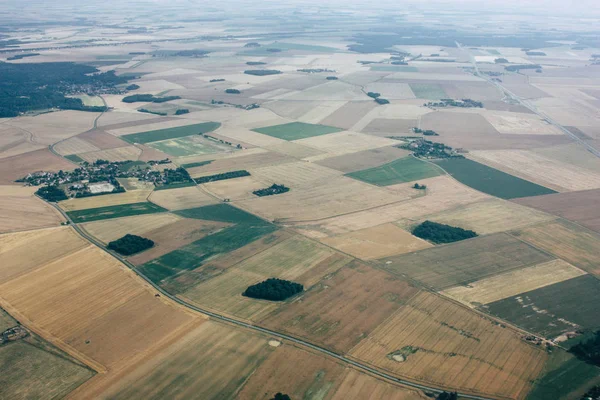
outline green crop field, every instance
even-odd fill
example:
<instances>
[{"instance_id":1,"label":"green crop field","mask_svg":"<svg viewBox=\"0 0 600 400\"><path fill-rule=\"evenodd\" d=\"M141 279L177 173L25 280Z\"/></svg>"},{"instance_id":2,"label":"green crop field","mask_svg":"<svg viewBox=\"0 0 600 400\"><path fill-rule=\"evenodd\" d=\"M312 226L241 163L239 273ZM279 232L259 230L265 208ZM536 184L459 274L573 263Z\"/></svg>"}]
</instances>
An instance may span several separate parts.
<instances>
[{"instance_id":1,"label":"green crop field","mask_svg":"<svg viewBox=\"0 0 600 400\"><path fill-rule=\"evenodd\" d=\"M219 204L212 205L176 211L174 213L182 217L223 222L241 224L239 223L250 224L261 224L265 222L263 220L247 212L227 204Z\"/></svg>"},{"instance_id":2,"label":"green crop field","mask_svg":"<svg viewBox=\"0 0 600 400\"><path fill-rule=\"evenodd\" d=\"M78 163L82 163L84 160L75 154L70 154L72 155L67 155L63 157L73 162Z\"/></svg>"},{"instance_id":3,"label":"green crop field","mask_svg":"<svg viewBox=\"0 0 600 400\"><path fill-rule=\"evenodd\" d=\"M5 330L13 327L17 325L18 324L16 320L11 317L7 312L0 308L0 332L4 332Z\"/></svg>"},{"instance_id":4,"label":"green crop field","mask_svg":"<svg viewBox=\"0 0 600 400\"><path fill-rule=\"evenodd\" d=\"M120 138L131 143L139 143L143 144L162 140L173 139L188 136L199 134L202 134L213 131L219 127L221 123L215 122L205 122L207 123L202 123L178 127L155 130L120 136Z\"/></svg>"},{"instance_id":5,"label":"green crop field","mask_svg":"<svg viewBox=\"0 0 600 400\"><path fill-rule=\"evenodd\" d=\"M454 158L435 161L444 169L457 180L464 184L482 192L504 199L508 199L556 193L555 191L528 181L503 172L474 161L467 159Z\"/></svg>"},{"instance_id":6,"label":"green crop field","mask_svg":"<svg viewBox=\"0 0 600 400\"><path fill-rule=\"evenodd\" d=\"M139 268L141 272L153 281L157 283L182 271L194 269L202 265L206 261L219 255L227 253L242 247L258 239L263 236L273 232L277 229L274 225L262 221L258 224L254 224L242 223L229 227L211 235L202 238L194 242L155 259L145 264Z\"/></svg>"},{"instance_id":7,"label":"green crop field","mask_svg":"<svg viewBox=\"0 0 600 400\"><path fill-rule=\"evenodd\" d=\"M438 84L420 83L410 83L409 85L411 89L417 98L424 99L433 100L437 100L448 97L446 93L442 87Z\"/></svg>"},{"instance_id":8,"label":"green crop field","mask_svg":"<svg viewBox=\"0 0 600 400\"><path fill-rule=\"evenodd\" d=\"M299 122L290 123L253 129L253 131L289 141L301 139L333 133L342 131L343 129L329 126Z\"/></svg>"},{"instance_id":9,"label":"green crop field","mask_svg":"<svg viewBox=\"0 0 600 400\"><path fill-rule=\"evenodd\" d=\"M563 332L575 330L572 324L576 324L583 328L592 330L600 328L600 313L598 313L598 305L600 301L600 280L590 275L584 275L575 278L527 292L488 304L485 308L488 312L501 318L509 321L530 331L536 332L546 337L551 338L558 336Z\"/></svg>"},{"instance_id":10,"label":"green crop field","mask_svg":"<svg viewBox=\"0 0 600 400\"><path fill-rule=\"evenodd\" d=\"M89 222L99 220L122 217L154 213L163 212L167 212L168 210L149 202L141 202L137 203L103 207L72 211L66 213L75 223Z\"/></svg>"},{"instance_id":11,"label":"green crop field","mask_svg":"<svg viewBox=\"0 0 600 400\"><path fill-rule=\"evenodd\" d=\"M371 72L372 71L393 72L418 72L418 68L412 66L396 65L374 65L370 67Z\"/></svg>"},{"instance_id":12,"label":"green crop field","mask_svg":"<svg viewBox=\"0 0 600 400\"><path fill-rule=\"evenodd\" d=\"M423 250L412 253L382 259L382 268L397 276L407 275L436 289L441 289L460 284L465 284L499 273L552 260L553 257L534 248L507 234L502 233L469 239L451 244Z\"/></svg>"},{"instance_id":13,"label":"green crop field","mask_svg":"<svg viewBox=\"0 0 600 400\"><path fill-rule=\"evenodd\" d=\"M379 186L385 186L438 176L444 173L441 169L427 162L418 159L412 156L408 156L394 161L390 163L381 166L358 171L347 174L346 176Z\"/></svg>"},{"instance_id":14,"label":"green crop field","mask_svg":"<svg viewBox=\"0 0 600 400\"><path fill-rule=\"evenodd\" d=\"M600 368L591 365L579 360L563 350L558 349L554 349L551 354L540 376L535 382L533 388L526 398L528 400L539 400L573 398L580 398L578 397L566 397L576 391L584 391L591 387L594 383L598 384L598 378L600 375Z\"/></svg>"}]
</instances>

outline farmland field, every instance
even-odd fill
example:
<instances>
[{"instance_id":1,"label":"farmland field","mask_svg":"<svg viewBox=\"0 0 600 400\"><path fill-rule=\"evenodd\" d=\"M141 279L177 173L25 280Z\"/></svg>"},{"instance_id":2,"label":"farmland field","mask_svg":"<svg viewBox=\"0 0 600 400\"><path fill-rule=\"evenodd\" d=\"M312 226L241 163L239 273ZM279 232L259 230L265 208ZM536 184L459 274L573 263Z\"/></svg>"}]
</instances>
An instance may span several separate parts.
<instances>
[{"instance_id":1,"label":"farmland field","mask_svg":"<svg viewBox=\"0 0 600 400\"><path fill-rule=\"evenodd\" d=\"M382 268L397 276L405 274L434 288L442 289L459 284L465 284L476 281L482 278L515 269L533 265L552 260L554 257L522 242L507 234L501 233L476 238L423 250L410 254L382 259Z\"/></svg>"},{"instance_id":2,"label":"farmland field","mask_svg":"<svg viewBox=\"0 0 600 400\"><path fill-rule=\"evenodd\" d=\"M124 135L119 138L131 143L142 143L142 144L164 140L177 138L194 135L207 133L217 129L220 125L219 123L211 122L176 127L156 130Z\"/></svg>"},{"instance_id":3,"label":"farmland field","mask_svg":"<svg viewBox=\"0 0 600 400\"><path fill-rule=\"evenodd\" d=\"M296 140L316 136L324 135L341 131L342 129L324 125L318 125L299 122L285 124L252 129L256 132L286 140Z\"/></svg>"},{"instance_id":4,"label":"farmland field","mask_svg":"<svg viewBox=\"0 0 600 400\"><path fill-rule=\"evenodd\" d=\"M164 212L169 211L152 203L146 202L139 202L141 203L136 203L102 207L70 211L66 213L75 223L88 222L112 218L128 217L129 216Z\"/></svg>"},{"instance_id":5,"label":"farmland field","mask_svg":"<svg viewBox=\"0 0 600 400\"><path fill-rule=\"evenodd\" d=\"M600 245L600 236L594 232L588 231L572 223L565 221L552 221L547 223L524 228L513 233L516 237L529 243L536 247L554 255L570 263L575 266L595 275L600 277L600 254L597 250Z\"/></svg>"},{"instance_id":6,"label":"farmland field","mask_svg":"<svg viewBox=\"0 0 600 400\"><path fill-rule=\"evenodd\" d=\"M149 190L140 190L125 192L126 193L109 194L98 196L71 199L59 202L59 206L65 211L69 212L101 207L115 206L142 202L146 200L151 193L151 189Z\"/></svg>"},{"instance_id":7,"label":"farmland field","mask_svg":"<svg viewBox=\"0 0 600 400\"><path fill-rule=\"evenodd\" d=\"M324 279L307 292L301 300L287 304L268 316L262 323L272 329L280 330L296 336L301 336L338 352L344 353L348 351L393 313L404 305L418 290L402 279L393 277L386 273L356 262L341 269L331 276Z\"/></svg>"},{"instance_id":8,"label":"farmland field","mask_svg":"<svg viewBox=\"0 0 600 400\"><path fill-rule=\"evenodd\" d=\"M211 154L230 151L233 151L234 147L211 140L205 138L199 135L193 135L195 136L190 136L173 139L169 139L157 141L153 141L149 146L170 155L177 157L182 157L200 154Z\"/></svg>"},{"instance_id":9,"label":"farmland field","mask_svg":"<svg viewBox=\"0 0 600 400\"><path fill-rule=\"evenodd\" d=\"M530 331L536 332L548 338L554 338L564 332L580 329L600 329L600 316L597 312L597 305L600 300L600 283L597 278L590 275L583 275L501 300L488 304L482 308L490 313L513 323Z\"/></svg>"},{"instance_id":10,"label":"farmland field","mask_svg":"<svg viewBox=\"0 0 600 400\"><path fill-rule=\"evenodd\" d=\"M52 207L48 205L42 200L33 195L35 189L30 187L8 186L4 186L0 185L0 233L18 230L24 230L41 228L45 227L58 226L63 221L63 217Z\"/></svg>"},{"instance_id":11,"label":"farmland field","mask_svg":"<svg viewBox=\"0 0 600 400\"><path fill-rule=\"evenodd\" d=\"M199 207L207 205L214 204L216 200L201 190L194 186L177 188L155 191L149 196L148 200L164 208L171 210L189 209L195 207Z\"/></svg>"},{"instance_id":12,"label":"farmland field","mask_svg":"<svg viewBox=\"0 0 600 400\"><path fill-rule=\"evenodd\" d=\"M346 175L348 176L369 183L380 186L387 186L405 182L409 182L429 178L443 174L443 171L431 164L420 160L412 156L408 156L378 167L354 172Z\"/></svg>"},{"instance_id":13,"label":"farmland field","mask_svg":"<svg viewBox=\"0 0 600 400\"><path fill-rule=\"evenodd\" d=\"M475 189L491 195L506 199L521 197L535 196L553 193L553 190L505 173L487 166L468 159L448 159L436 161L436 163L457 180Z\"/></svg>"},{"instance_id":14,"label":"farmland field","mask_svg":"<svg viewBox=\"0 0 600 400\"><path fill-rule=\"evenodd\" d=\"M444 90L439 84L423 83L410 83L410 87L416 97L422 99L434 100L438 100L442 98L447 98L447 95Z\"/></svg>"},{"instance_id":15,"label":"farmland field","mask_svg":"<svg viewBox=\"0 0 600 400\"><path fill-rule=\"evenodd\" d=\"M168 213L159 213L155 214L149 214L120 218L116 220L101 220L87 223L83 223L80 227L93 236L106 244L114 240L121 238L127 234L131 234L143 236L147 232L157 229L180 220L178 216Z\"/></svg>"},{"instance_id":16,"label":"farmland field","mask_svg":"<svg viewBox=\"0 0 600 400\"><path fill-rule=\"evenodd\" d=\"M453 387L463 392L495 397L522 398L531 389L531 380L537 378L547 357L543 350L525 343L514 331L495 325L471 311L430 293L422 292L400 309L351 350L351 356L401 376L422 382L434 383L443 387Z\"/></svg>"}]
</instances>

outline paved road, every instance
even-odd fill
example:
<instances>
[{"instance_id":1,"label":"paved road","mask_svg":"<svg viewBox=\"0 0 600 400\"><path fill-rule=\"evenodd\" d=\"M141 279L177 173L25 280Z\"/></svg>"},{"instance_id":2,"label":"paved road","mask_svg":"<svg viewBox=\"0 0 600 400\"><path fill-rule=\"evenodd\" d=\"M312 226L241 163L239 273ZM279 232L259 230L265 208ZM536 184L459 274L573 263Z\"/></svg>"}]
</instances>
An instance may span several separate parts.
<instances>
[{"instance_id":1,"label":"paved road","mask_svg":"<svg viewBox=\"0 0 600 400\"><path fill-rule=\"evenodd\" d=\"M487 81L495 86L509 97L534 113L559 129L564 133L583 146L591 153L600 158L600 151L580 138L576 135L544 113L540 111L533 105L526 100L521 98L506 88L498 82L491 79L488 76L481 74L474 57L469 50L462 47L460 43L455 42L458 48L464 50L469 55L470 61L474 68L475 75Z\"/></svg>"},{"instance_id":2,"label":"paved road","mask_svg":"<svg viewBox=\"0 0 600 400\"><path fill-rule=\"evenodd\" d=\"M68 215L55 203L48 203L60 212L74 229L83 237L90 242L119 260L126 265L147 282L162 295L183 306L216 319L292 342L329 356L363 371L390 381L429 392L438 393L442 392L441 389L424 385L401 379L346 357L304 340L232 318L206 310L186 302L170 294L162 289L141 272L135 268L135 266L118 254L104 247L103 244L88 234L72 221ZM461 394L459 398L478 400L492 400L489 398L473 395Z\"/></svg>"}]
</instances>

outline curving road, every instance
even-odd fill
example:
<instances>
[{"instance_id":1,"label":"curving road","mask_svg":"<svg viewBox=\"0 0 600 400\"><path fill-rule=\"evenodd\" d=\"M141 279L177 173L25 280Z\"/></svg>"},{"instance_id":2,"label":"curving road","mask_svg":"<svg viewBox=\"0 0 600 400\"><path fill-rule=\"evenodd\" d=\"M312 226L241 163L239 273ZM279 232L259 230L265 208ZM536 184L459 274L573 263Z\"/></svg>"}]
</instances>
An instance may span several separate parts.
<instances>
[{"instance_id":1,"label":"curving road","mask_svg":"<svg viewBox=\"0 0 600 400\"><path fill-rule=\"evenodd\" d=\"M401 379L346 357L304 340L245 322L210 311L201 308L184 301L170 294L157 285L141 272L135 268L135 266L118 254L108 249L96 239L91 236L72 221L70 217L55 203L47 202L60 212L69 223L82 237L117 259L126 265L155 289L162 295L179 304L215 319L280 338L308 348L336 359L344 363L375 376L410 387L434 393L441 393L443 389L432 387ZM490 398L465 394L460 394L460 398L478 400L493 400Z\"/></svg>"}]
</instances>

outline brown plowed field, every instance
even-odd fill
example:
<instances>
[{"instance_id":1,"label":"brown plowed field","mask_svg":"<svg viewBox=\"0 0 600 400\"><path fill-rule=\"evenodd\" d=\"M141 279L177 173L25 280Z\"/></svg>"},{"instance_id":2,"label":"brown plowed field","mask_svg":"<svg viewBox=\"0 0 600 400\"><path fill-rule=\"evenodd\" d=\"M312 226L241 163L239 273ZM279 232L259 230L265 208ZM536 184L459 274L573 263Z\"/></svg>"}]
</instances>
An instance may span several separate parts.
<instances>
[{"instance_id":1,"label":"brown plowed field","mask_svg":"<svg viewBox=\"0 0 600 400\"><path fill-rule=\"evenodd\" d=\"M14 184L16 180L25 177L29 173L40 171L56 172L60 170L71 170L77 167L76 165L67 161L60 157L53 154L47 149L41 149L15 156L0 159L0 184Z\"/></svg>"}]
</instances>

